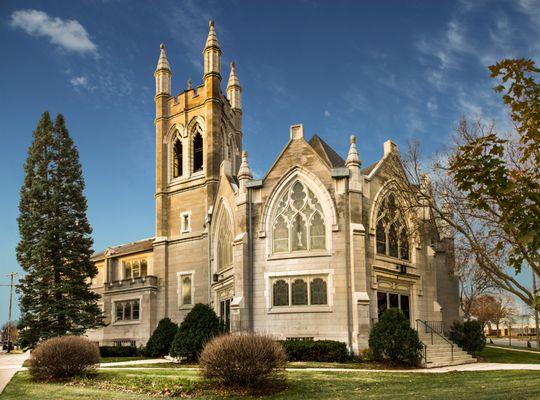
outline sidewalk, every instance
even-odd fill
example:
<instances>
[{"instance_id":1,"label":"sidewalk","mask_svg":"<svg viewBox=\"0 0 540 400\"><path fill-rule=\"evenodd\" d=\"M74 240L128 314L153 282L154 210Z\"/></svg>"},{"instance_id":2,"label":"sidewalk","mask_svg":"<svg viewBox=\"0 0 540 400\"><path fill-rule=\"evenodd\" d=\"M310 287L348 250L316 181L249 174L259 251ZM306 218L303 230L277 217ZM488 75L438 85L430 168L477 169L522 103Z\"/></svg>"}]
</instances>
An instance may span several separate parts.
<instances>
[{"instance_id":1,"label":"sidewalk","mask_svg":"<svg viewBox=\"0 0 540 400\"><path fill-rule=\"evenodd\" d=\"M24 353L18 353L12 354L14 353L0 353L0 394L2 393L5 387L9 382L13 376L22 366L25 360L30 356L30 352L28 351Z\"/></svg>"},{"instance_id":2,"label":"sidewalk","mask_svg":"<svg viewBox=\"0 0 540 400\"><path fill-rule=\"evenodd\" d=\"M287 371L296 372L307 372L311 371L316 372L361 372L394 373L442 373L458 371L486 371L509 370L536 370L540 371L540 364L521 364L499 363L474 363L468 364L428 369L374 369L340 368L286 368ZM150 359L143 360L108 363L100 364L100 369L144 370L151 370L153 367L137 367L137 365L164 363L172 362L166 359ZM174 370L197 370L197 367L175 367ZM124 366L123 368L116 368ZM167 367L161 367L166 369Z\"/></svg>"},{"instance_id":3,"label":"sidewalk","mask_svg":"<svg viewBox=\"0 0 540 400\"><path fill-rule=\"evenodd\" d=\"M540 354L540 352L534 350L518 349L514 348L495 345L489 345L489 344L485 346L491 348L492 348L505 350L519 352L531 353L536 354Z\"/></svg>"}]
</instances>

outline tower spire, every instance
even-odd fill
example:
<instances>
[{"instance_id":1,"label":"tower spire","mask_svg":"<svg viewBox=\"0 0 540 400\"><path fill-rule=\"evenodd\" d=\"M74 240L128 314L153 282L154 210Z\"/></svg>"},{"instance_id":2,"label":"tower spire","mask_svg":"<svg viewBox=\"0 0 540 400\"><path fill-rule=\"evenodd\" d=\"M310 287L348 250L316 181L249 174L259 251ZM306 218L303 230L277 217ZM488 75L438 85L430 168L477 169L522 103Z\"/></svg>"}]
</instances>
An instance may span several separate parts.
<instances>
[{"instance_id":1,"label":"tower spire","mask_svg":"<svg viewBox=\"0 0 540 400\"><path fill-rule=\"evenodd\" d=\"M171 70L169 64L166 53L165 46L162 42L160 45L160 53L156 69L154 75L156 83L156 95L161 94L165 94L170 95L171 89Z\"/></svg>"},{"instance_id":2,"label":"tower spire","mask_svg":"<svg viewBox=\"0 0 540 400\"><path fill-rule=\"evenodd\" d=\"M229 99L232 109L242 110L241 94L242 90L239 80L236 74L235 63L231 61L230 66L230 74L226 90L228 99Z\"/></svg>"},{"instance_id":3,"label":"tower spire","mask_svg":"<svg viewBox=\"0 0 540 400\"><path fill-rule=\"evenodd\" d=\"M203 52L204 58L204 76L214 73L220 76L221 68L221 54L222 54L220 46L215 30L214 25L214 21L210 19L209 24L209 31L206 42Z\"/></svg>"},{"instance_id":4,"label":"tower spire","mask_svg":"<svg viewBox=\"0 0 540 400\"><path fill-rule=\"evenodd\" d=\"M349 167L353 166L360 167L361 163L359 155L356 146L356 137L352 134L350 137L350 147L346 161L346 166Z\"/></svg>"}]
</instances>

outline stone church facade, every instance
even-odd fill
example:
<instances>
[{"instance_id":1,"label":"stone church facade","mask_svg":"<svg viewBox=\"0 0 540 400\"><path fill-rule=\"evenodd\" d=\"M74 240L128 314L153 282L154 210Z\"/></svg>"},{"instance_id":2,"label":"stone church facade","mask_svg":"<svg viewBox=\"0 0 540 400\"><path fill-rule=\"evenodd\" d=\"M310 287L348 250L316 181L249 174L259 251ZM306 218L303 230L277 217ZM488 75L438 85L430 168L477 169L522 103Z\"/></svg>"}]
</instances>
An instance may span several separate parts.
<instances>
[{"instance_id":1,"label":"stone church facade","mask_svg":"<svg viewBox=\"0 0 540 400\"><path fill-rule=\"evenodd\" d=\"M344 342L356 353L367 346L370 329L382 311L389 307L399 308L410 318L412 327L417 320L451 323L458 318L458 285L453 273L453 239L426 216L429 229L416 233L409 220L396 205L400 200L399 193L383 172L398 150L390 140L384 143L381 160L363 169L354 137L350 137L350 149L345 160L319 137L305 138L302 125L292 125L288 138L278 133L273 137L286 145L262 179L253 179L246 152L242 149L242 89L233 63L230 68L226 90L222 92L221 48L212 22L203 52L204 70L202 86L189 87L176 96L171 93L171 69L162 44L155 76L156 140L155 237L110 248L93 256L99 272L92 282L93 289L101 294L107 326L88 333L89 337L104 344L129 344L144 345L161 318L168 317L179 323L196 303L210 304L232 332L251 330L281 338L332 339Z\"/></svg>"}]
</instances>

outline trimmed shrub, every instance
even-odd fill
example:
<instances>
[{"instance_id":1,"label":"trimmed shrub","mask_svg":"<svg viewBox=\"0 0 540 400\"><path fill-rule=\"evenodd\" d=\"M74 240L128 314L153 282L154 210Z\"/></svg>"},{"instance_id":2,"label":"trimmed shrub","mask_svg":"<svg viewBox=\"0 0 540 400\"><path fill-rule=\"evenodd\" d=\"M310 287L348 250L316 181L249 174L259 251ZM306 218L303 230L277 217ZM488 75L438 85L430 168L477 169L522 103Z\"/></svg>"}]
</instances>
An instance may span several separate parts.
<instances>
[{"instance_id":1,"label":"trimmed shrub","mask_svg":"<svg viewBox=\"0 0 540 400\"><path fill-rule=\"evenodd\" d=\"M286 354L282 346L269 336L247 333L242 334L224 335L215 338L206 345L198 360L204 378L216 379L221 383L227 386L236 386L253 388L271 380L283 380L285 377L283 373L287 360Z\"/></svg>"},{"instance_id":2,"label":"trimmed shrub","mask_svg":"<svg viewBox=\"0 0 540 400\"><path fill-rule=\"evenodd\" d=\"M164 318L159 321L158 325L149 339L144 350L145 355L152 357L162 357L169 354L172 343L178 330L178 325L174 323L168 318Z\"/></svg>"},{"instance_id":3,"label":"trimmed shrub","mask_svg":"<svg viewBox=\"0 0 540 400\"><path fill-rule=\"evenodd\" d=\"M351 360L346 344L342 342L330 340L318 340L316 341L310 340L289 339L280 342L284 349L288 357L289 361L305 361L328 362L345 362Z\"/></svg>"},{"instance_id":4,"label":"trimmed shrub","mask_svg":"<svg viewBox=\"0 0 540 400\"><path fill-rule=\"evenodd\" d=\"M137 347L133 346L99 346L99 352L101 357L134 357L139 355L140 353Z\"/></svg>"},{"instance_id":5,"label":"trimmed shrub","mask_svg":"<svg viewBox=\"0 0 540 400\"><path fill-rule=\"evenodd\" d=\"M199 303L195 305L182 322L176 334L171 346L170 355L177 358L184 359L187 361L197 361L204 347L204 345L216 336L222 332L220 321L213 309L207 305Z\"/></svg>"},{"instance_id":6,"label":"trimmed shrub","mask_svg":"<svg viewBox=\"0 0 540 400\"><path fill-rule=\"evenodd\" d=\"M96 366L100 361L98 347L93 343L83 337L75 336L64 336L47 340L38 345L31 354L29 370L31 377L35 380L57 380L71 377L85 373L92 372Z\"/></svg>"},{"instance_id":7,"label":"trimmed shrub","mask_svg":"<svg viewBox=\"0 0 540 400\"><path fill-rule=\"evenodd\" d=\"M423 345L419 339L416 331L410 327L410 322L399 309L388 309L383 312L379 321L371 331L369 339L369 345L374 359L380 361L388 361L392 363L399 364L416 365L421 361Z\"/></svg>"},{"instance_id":8,"label":"trimmed shrub","mask_svg":"<svg viewBox=\"0 0 540 400\"><path fill-rule=\"evenodd\" d=\"M484 333L483 325L479 322L475 320L470 320L463 323L456 321L452 326L449 334L449 338L464 350L473 354L478 354L485 347L486 341Z\"/></svg>"}]
</instances>

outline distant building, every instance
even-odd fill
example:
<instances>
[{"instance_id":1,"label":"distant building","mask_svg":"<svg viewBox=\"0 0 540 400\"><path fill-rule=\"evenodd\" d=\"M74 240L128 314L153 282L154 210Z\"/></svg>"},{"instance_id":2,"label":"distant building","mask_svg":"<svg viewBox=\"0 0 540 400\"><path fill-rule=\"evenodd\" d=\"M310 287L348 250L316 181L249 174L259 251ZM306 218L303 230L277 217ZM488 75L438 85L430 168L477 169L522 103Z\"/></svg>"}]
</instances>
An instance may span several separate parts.
<instances>
[{"instance_id":1,"label":"distant building","mask_svg":"<svg viewBox=\"0 0 540 400\"><path fill-rule=\"evenodd\" d=\"M332 339L346 342L354 352L367 347L370 329L382 311L389 307L401 309L415 327L415 319L450 323L459 318L458 283L452 272L454 263L452 236L437 228L428 209L423 217L428 227L420 232L413 229L410 218L399 211L400 194L382 173L398 147L390 141L384 142L383 157L375 164L362 168L355 138L351 137L349 151L345 160L317 135L306 141L302 124L291 126L288 140L283 133L275 132L268 140L284 141L284 149L262 178L254 180L242 142L242 88L233 63L226 88L222 93L221 49L212 22L203 53L204 64L203 83L171 96L171 69L162 44L155 76L156 90L156 142L155 237L110 248L93 256L99 271L92 285L100 295L108 326L88 334L95 340L107 344L145 344L160 319L167 317L180 323L195 303L209 303L232 331L253 330L284 338Z\"/></svg>"}]
</instances>

